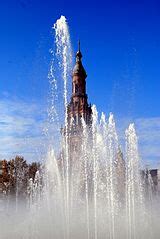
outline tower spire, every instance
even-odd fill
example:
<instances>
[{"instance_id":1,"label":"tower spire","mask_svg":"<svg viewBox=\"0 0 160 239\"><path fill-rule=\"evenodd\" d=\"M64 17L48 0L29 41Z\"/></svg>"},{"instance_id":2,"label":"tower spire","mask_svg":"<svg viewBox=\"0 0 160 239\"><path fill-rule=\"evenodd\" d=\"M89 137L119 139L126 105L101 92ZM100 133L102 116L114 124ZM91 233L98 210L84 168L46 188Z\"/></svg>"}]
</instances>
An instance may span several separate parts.
<instances>
[{"instance_id":1,"label":"tower spire","mask_svg":"<svg viewBox=\"0 0 160 239\"><path fill-rule=\"evenodd\" d=\"M80 47L80 40L78 40L78 50L76 54L76 63L73 70L73 75L80 75L84 78L88 77L87 76L87 75L84 68L82 64L82 55Z\"/></svg>"},{"instance_id":2,"label":"tower spire","mask_svg":"<svg viewBox=\"0 0 160 239\"><path fill-rule=\"evenodd\" d=\"M78 41L78 51L80 51L80 38Z\"/></svg>"},{"instance_id":3,"label":"tower spire","mask_svg":"<svg viewBox=\"0 0 160 239\"><path fill-rule=\"evenodd\" d=\"M80 40L78 40L78 50L76 54L76 62L81 62L82 56L82 54L80 50Z\"/></svg>"}]
</instances>

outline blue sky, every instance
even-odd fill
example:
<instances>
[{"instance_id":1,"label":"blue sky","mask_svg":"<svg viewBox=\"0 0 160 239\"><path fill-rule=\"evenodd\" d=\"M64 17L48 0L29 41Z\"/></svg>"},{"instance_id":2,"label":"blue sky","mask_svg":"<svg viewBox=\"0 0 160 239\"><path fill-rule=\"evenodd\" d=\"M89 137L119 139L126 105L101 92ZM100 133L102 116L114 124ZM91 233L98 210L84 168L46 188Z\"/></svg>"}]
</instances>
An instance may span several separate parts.
<instances>
[{"instance_id":1,"label":"blue sky","mask_svg":"<svg viewBox=\"0 0 160 239\"><path fill-rule=\"evenodd\" d=\"M21 142L25 142L27 137L32 137L40 146L41 142L40 134L45 116L45 109L48 99L48 88L49 86L47 76L49 68L50 56L49 50L53 44L53 37L51 29L56 20L62 15L65 15L68 21L74 53L77 48L77 42L80 37L84 65L88 74L87 81L87 89L90 102L96 104L99 112L103 111L108 115L111 110L115 114L120 135L128 125L130 121L134 121L136 125L139 136L140 148L142 156L147 161L151 161L154 165L160 158L160 114L159 99L160 85L159 81L160 71L159 63L160 55L160 3L158 1L135 1L106 1L68 1L8 0L1 2L0 13L0 30L1 34L0 41L0 107L4 114L1 114L0 135L1 140L0 157L10 157L15 153L19 153L32 157L33 152L27 142L21 150ZM35 132L31 135L30 130L34 126ZM18 147L17 148L13 142L16 138ZM3 147L4 144L9 146L7 148ZM6 142L2 143L6 136Z\"/></svg>"}]
</instances>

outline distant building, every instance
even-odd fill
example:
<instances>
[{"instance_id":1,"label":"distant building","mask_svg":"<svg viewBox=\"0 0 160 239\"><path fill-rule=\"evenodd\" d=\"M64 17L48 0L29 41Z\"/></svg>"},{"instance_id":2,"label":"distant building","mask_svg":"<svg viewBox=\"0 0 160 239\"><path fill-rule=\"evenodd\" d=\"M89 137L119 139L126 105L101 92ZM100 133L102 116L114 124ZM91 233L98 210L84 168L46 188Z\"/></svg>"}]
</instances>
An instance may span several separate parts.
<instances>
[{"instance_id":1,"label":"distant building","mask_svg":"<svg viewBox=\"0 0 160 239\"><path fill-rule=\"evenodd\" d=\"M160 193L160 170L158 169L147 169L142 171L142 176L144 180L145 184L146 193L148 193L148 190L151 190L153 194L155 194Z\"/></svg>"}]
</instances>

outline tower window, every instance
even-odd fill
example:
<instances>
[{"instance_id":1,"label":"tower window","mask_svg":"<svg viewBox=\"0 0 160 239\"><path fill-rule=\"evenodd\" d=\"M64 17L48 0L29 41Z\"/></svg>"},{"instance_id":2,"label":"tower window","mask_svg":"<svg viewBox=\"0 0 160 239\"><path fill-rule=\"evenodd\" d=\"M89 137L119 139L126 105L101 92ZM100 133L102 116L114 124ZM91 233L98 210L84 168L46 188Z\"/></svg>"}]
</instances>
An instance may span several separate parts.
<instances>
[{"instance_id":1,"label":"tower window","mask_svg":"<svg viewBox=\"0 0 160 239\"><path fill-rule=\"evenodd\" d=\"M75 84L75 93L78 93L78 86L79 85Z\"/></svg>"},{"instance_id":2,"label":"tower window","mask_svg":"<svg viewBox=\"0 0 160 239\"><path fill-rule=\"evenodd\" d=\"M78 106L78 102L76 100L75 102L75 107L77 107Z\"/></svg>"}]
</instances>

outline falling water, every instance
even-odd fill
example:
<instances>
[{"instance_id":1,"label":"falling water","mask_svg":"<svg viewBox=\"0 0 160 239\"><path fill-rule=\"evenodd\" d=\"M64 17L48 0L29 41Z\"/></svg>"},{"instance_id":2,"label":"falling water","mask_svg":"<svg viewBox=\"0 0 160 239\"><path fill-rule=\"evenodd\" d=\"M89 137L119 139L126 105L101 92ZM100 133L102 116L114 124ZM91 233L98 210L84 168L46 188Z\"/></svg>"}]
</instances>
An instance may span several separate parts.
<instances>
[{"instance_id":1,"label":"falling water","mask_svg":"<svg viewBox=\"0 0 160 239\"><path fill-rule=\"evenodd\" d=\"M115 203L116 203L115 194L114 182L115 178L115 165L116 155L118 152L118 141L116 132L115 128L115 124L112 113L109 118L108 131L108 140L109 156L109 166L108 164L109 170L109 186L108 184L109 190L109 201L110 213L111 223L110 238L114 239L115 237L115 211L113 210L116 210Z\"/></svg>"},{"instance_id":2,"label":"falling water","mask_svg":"<svg viewBox=\"0 0 160 239\"><path fill-rule=\"evenodd\" d=\"M55 33L55 39L57 50L57 57L59 57L59 60L60 66L62 70L62 74L64 85L64 101L65 117L64 124L65 122L64 132L65 130L64 139L64 151L65 155L63 163L65 176L66 185L65 190L66 188L66 199L65 197L66 203L66 217L67 227L66 225L67 233L67 238L69 238L69 224L70 218L69 216L70 212L69 191L70 191L69 186L69 158L68 137L68 126L67 109L68 103L67 96L68 98L67 87L67 81L70 71L72 65L71 48L70 37L67 22L65 17L61 16L54 25Z\"/></svg>"},{"instance_id":3,"label":"falling water","mask_svg":"<svg viewBox=\"0 0 160 239\"><path fill-rule=\"evenodd\" d=\"M83 152L84 168L84 174L85 190L86 207L86 218L87 234L87 239L90 239L90 231L89 214L89 193L88 176L89 178L88 171L88 152L87 148L88 150L87 144L88 146L88 136L87 125L86 125L84 120L82 117L83 136L83 140L84 139L82 147Z\"/></svg>"},{"instance_id":4,"label":"falling water","mask_svg":"<svg viewBox=\"0 0 160 239\"><path fill-rule=\"evenodd\" d=\"M141 223L140 222L139 220L141 216L142 198L143 197L142 193L142 184L140 176L140 165L138 151L138 147L137 138L134 126L134 124L130 124L128 129L126 131L126 209L128 225L127 232L127 238L132 239L139 238L140 234L137 229L140 225L140 223L138 226L137 222Z\"/></svg>"},{"instance_id":5,"label":"falling water","mask_svg":"<svg viewBox=\"0 0 160 239\"><path fill-rule=\"evenodd\" d=\"M95 106L92 107L93 117L92 127L93 141L93 174L94 190L94 238L97 239L97 184L98 164L97 159L98 161L97 152L97 127L98 113Z\"/></svg>"}]
</instances>

